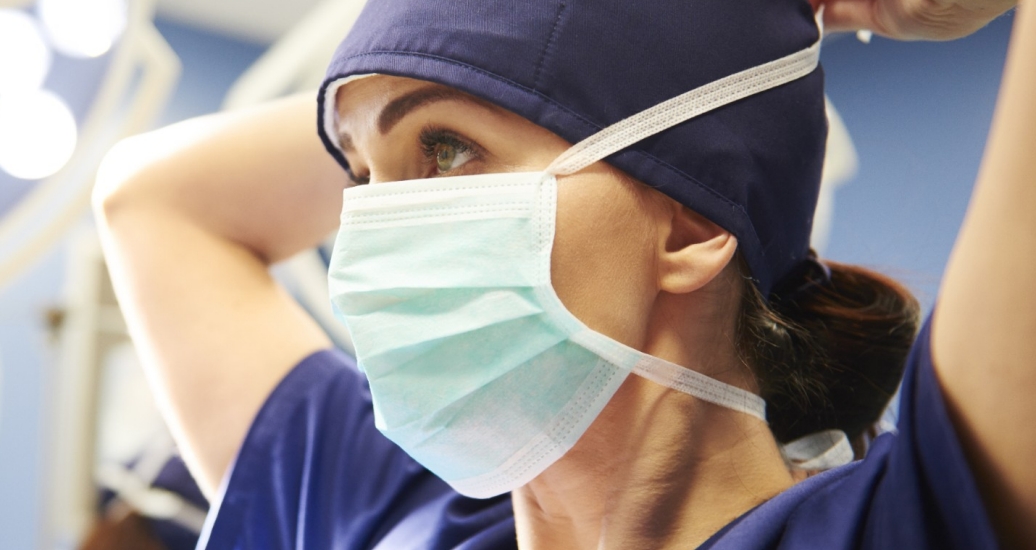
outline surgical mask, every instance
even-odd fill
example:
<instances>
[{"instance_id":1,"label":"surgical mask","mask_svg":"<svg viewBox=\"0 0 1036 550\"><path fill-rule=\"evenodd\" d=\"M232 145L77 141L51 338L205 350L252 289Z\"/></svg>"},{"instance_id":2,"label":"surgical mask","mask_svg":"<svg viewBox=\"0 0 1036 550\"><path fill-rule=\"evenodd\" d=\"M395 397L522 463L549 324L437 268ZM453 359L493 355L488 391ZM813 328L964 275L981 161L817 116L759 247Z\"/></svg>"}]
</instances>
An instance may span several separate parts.
<instances>
[{"instance_id":1,"label":"surgical mask","mask_svg":"<svg viewBox=\"0 0 1036 550\"><path fill-rule=\"evenodd\" d=\"M809 74L816 67L820 41L810 48L698 88L609 127L572 147L542 172L506 173L393 182L347 189L329 272L331 300L352 336L359 364L369 380L377 428L416 460L466 496L486 498L505 493L529 482L564 455L579 439L631 373L708 402L765 420L765 404L759 396L628 347L587 327L566 309L551 286L550 272L559 176L569 175L648 136L730 102Z\"/></svg>"}]
</instances>

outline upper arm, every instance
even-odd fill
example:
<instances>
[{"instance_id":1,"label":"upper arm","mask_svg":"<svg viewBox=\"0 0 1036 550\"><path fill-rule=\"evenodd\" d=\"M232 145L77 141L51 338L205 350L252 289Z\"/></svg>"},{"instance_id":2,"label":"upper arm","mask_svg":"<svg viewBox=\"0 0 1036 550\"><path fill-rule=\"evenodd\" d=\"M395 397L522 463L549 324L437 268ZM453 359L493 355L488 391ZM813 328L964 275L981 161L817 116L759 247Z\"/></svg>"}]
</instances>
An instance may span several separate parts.
<instances>
[{"instance_id":1,"label":"upper arm","mask_svg":"<svg viewBox=\"0 0 1036 550\"><path fill-rule=\"evenodd\" d=\"M989 510L1004 542L1021 545L1036 545L1036 470L1031 466L1036 457L1036 431L1030 428L1036 417L1036 289L1036 154L1036 101L1036 74L1030 68L1036 64L1036 10L1022 8L1018 13L1009 59L987 150L972 201L946 273L933 326L933 352L936 368L953 418Z\"/></svg>"},{"instance_id":2,"label":"upper arm","mask_svg":"<svg viewBox=\"0 0 1036 550\"><path fill-rule=\"evenodd\" d=\"M211 496L267 395L293 366L315 350L330 346L324 334L268 274L268 263L315 244L336 225L344 175L320 144L313 127L312 98L294 98L246 112L218 115L156 131L117 146L105 160L95 193L95 209L113 282L132 335L161 406L189 465L205 492Z\"/></svg>"}]
</instances>

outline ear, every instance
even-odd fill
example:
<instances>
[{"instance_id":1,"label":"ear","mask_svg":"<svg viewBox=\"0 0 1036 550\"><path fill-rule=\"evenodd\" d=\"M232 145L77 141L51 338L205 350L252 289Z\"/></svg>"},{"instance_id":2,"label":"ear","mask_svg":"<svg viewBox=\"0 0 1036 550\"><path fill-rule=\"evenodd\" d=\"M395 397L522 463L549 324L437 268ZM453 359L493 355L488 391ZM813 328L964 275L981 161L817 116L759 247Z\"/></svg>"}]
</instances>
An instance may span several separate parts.
<instances>
[{"instance_id":1,"label":"ear","mask_svg":"<svg viewBox=\"0 0 1036 550\"><path fill-rule=\"evenodd\" d=\"M696 291L715 279L732 260L737 248L737 239L729 232L697 213L674 201L670 203L670 216L666 216L667 224L659 231L660 249L658 265L659 289L670 293L681 294Z\"/></svg>"}]
</instances>

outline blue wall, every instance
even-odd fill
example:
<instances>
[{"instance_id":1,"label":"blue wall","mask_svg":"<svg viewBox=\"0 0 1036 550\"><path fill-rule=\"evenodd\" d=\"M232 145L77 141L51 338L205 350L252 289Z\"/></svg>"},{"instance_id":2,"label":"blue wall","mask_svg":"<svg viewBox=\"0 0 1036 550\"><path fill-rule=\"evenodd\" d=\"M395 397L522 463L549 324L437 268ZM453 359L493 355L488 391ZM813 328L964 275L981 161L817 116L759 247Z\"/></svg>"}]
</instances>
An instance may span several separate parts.
<instances>
[{"instance_id":1,"label":"blue wall","mask_svg":"<svg viewBox=\"0 0 1036 550\"><path fill-rule=\"evenodd\" d=\"M829 96L840 111L857 144L861 168L857 178L838 192L834 225L828 257L872 266L906 280L930 305L968 199L992 113L1011 22L1010 15L965 40L947 44L897 43L877 38L868 46L847 37L825 45L823 60L827 71ZM58 250L0 296L0 465L0 548L16 550L36 547L40 499L41 400L45 394L44 373L52 364L41 319L41 309L59 302L64 267ZM230 84L261 53L263 48L161 21L158 27L184 61L183 81L161 121L167 123L216 110Z\"/></svg>"},{"instance_id":2,"label":"blue wall","mask_svg":"<svg viewBox=\"0 0 1036 550\"><path fill-rule=\"evenodd\" d=\"M837 192L833 228L827 255L834 259L871 266L909 283L927 307L931 306L976 176L995 103L1013 16L1013 12L966 39L947 43L900 43L876 37L868 46L847 37L832 44L823 51L829 97L840 112L857 146L860 163L859 176Z\"/></svg>"}]
</instances>

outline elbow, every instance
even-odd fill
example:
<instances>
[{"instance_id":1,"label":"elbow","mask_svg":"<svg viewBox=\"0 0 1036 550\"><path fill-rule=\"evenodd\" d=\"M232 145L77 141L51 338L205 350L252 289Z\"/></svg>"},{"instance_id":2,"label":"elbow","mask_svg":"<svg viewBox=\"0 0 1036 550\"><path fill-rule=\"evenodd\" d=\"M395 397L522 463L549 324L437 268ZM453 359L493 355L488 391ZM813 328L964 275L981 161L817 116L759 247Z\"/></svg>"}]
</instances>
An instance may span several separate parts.
<instances>
[{"instance_id":1,"label":"elbow","mask_svg":"<svg viewBox=\"0 0 1036 550\"><path fill-rule=\"evenodd\" d=\"M140 155L141 151L146 150L148 134L123 139L111 148L102 160L98 169L91 198L94 213L99 223L106 225L108 221L120 212L144 201L147 195L147 183L150 163L145 155Z\"/></svg>"}]
</instances>

